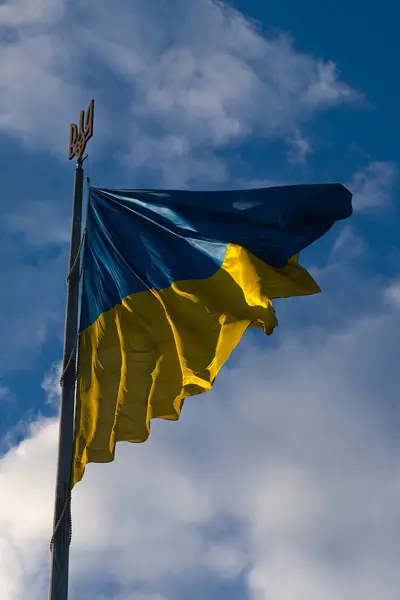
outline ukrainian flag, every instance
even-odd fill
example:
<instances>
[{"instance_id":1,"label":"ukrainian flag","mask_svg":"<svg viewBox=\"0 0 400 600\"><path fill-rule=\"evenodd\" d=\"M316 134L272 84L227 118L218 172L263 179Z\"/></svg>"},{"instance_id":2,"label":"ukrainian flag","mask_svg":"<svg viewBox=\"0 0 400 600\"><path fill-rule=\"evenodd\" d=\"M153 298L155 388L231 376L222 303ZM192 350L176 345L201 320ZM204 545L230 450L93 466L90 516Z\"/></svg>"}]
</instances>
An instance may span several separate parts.
<instances>
[{"instance_id":1,"label":"ukrainian flag","mask_svg":"<svg viewBox=\"0 0 400 600\"><path fill-rule=\"evenodd\" d=\"M81 479L87 462L112 462L117 441L144 442L149 436L151 419L178 420L185 397L209 391L215 378L248 327L260 327L269 335L277 325L272 299L314 294L320 291L310 274L298 264L297 254L328 231L336 221L351 216L351 193L340 184L287 186L238 191L194 192L190 191L114 190L91 188L88 209L80 331L74 456L72 486Z\"/></svg>"}]
</instances>

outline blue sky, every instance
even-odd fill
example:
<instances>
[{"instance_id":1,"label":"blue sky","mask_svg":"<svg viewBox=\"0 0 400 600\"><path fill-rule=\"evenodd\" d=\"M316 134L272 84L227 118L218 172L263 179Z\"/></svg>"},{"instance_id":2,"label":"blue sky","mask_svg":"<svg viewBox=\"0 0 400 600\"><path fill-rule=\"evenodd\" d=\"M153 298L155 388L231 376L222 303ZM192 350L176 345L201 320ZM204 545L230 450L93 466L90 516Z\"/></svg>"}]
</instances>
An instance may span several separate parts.
<instances>
[{"instance_id":1,"label":"blue sky","mask_svg":"<svg viewBox=\"0 0 400 600\"><path fill-rule=\"evenodd\" d=\"M55 478L58 401L58 365L61 358L73 166L67 159L69 125L94 96L96 100L95 136L90 143L86 174L97 187L179 187L211 189L294 183L339 181L353 190L355 214L303 254L302 262L314 274L324 293L315 297L277 302L279 326L271 338L250 331L222 372L213 391L186 404L179 424L155 423L150 441L142 446L120 445L113 465L90 465L73 498L74 537L71 552L71 599L178 600L188 597L263 600L348 600L355 598L390 600L397 597L400 511L398 373L400 309L400 270L398 189L400 84L397 75L399 5L393 3L282 1L270 4L255 0L218 3L208 0L123 0L89 2L85 0L17 0L0 3L0 155L2 167L1 222L0 373L1 434L0 485L0 596L6 600L25 599L28 586L33 600L46 594Z\"/></svg>"}]
</instances>

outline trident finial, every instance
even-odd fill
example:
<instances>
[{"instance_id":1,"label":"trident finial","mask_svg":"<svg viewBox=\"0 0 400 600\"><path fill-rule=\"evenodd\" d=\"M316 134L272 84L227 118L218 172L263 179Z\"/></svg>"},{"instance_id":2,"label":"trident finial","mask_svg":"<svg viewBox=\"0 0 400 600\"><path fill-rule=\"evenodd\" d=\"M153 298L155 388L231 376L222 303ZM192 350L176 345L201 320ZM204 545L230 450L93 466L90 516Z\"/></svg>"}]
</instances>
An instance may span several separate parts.
<instances>
[{"instance_id":1,"label":"trident finial","mask_svg":"<svg viewBox=\"0 0 400 600\"><path fill-rule=\"evenodd\" d=\"M94 99L92 99L88 107L85 120L85 111L80 111L79 127L74 123L70 123L69 153L69 161L75 157L79 160L81 160L87 143L93 134L94 106Z\"/></svg>"}]
</instances>

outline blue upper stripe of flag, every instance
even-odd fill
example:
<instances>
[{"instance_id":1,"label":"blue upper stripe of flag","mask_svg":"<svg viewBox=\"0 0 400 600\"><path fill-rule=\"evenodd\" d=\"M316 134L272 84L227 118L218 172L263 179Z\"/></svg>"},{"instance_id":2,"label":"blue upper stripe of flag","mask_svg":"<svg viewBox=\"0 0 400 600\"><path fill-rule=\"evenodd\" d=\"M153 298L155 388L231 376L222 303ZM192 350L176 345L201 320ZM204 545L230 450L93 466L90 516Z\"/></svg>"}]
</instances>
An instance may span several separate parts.
<instances>
[{"instance_id":1,"label":"blue upper stripe of flag","mask_svg":"<svg viewBox=\"0 0 400 600\"><path fill-rule=\"evenodd\" d=\"M151 288L162 289L170 286L173 281L211 277L221 266L228 244L233 243L244 247L266 263L277 268L283 267L289 258L302 250L327 232L337 220L349 217L352 212L350 192L340 184L317 184L266 188L249 190L208 192L152 190L114 190L91 188L88 208L84 279L82 302L81 329L88 327L105 311L120 303L128 295Z\"/></svg>"}]
</instances>

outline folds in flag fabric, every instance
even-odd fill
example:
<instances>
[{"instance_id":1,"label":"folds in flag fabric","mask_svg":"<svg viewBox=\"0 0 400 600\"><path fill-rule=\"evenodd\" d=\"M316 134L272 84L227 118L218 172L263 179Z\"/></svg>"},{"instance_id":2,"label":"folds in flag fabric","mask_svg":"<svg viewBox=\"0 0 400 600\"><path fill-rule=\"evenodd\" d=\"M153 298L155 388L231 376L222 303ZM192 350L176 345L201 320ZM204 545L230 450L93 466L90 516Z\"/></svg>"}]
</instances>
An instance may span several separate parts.
<instances>
[{"instance_id":1,"label":"folds in flag fabric","mask_svg":"<svg viewBox=\"0 0 400 600\"><path fill-rule=\"evenodd\" d=\"M339 184L276 187L241 191L205 192L141 190L114 190L91 188L88 209L80 331L76 415L72 486L82 478L87 462L112 462L117 441L143 442L149 437L151 419L178 420L185 397L209 391L215 378L248 327L259 327L270 335L277 324L272 299L313 294L320 290L309 273L298 264L298 254L330 229L335 222L351 215L351 193Z\"/></svg>"}]
</instances>

